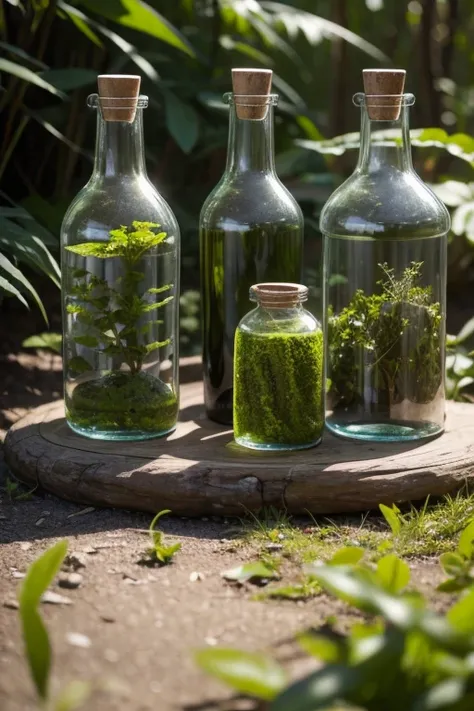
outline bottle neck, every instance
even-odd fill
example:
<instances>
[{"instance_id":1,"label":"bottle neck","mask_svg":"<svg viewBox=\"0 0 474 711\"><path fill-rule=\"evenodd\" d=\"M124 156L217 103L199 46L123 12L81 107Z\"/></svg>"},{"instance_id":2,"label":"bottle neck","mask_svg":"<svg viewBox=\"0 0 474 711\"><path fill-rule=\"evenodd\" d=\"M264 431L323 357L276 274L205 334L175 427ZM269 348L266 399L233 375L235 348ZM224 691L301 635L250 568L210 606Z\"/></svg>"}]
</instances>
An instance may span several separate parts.
<instances>
[{"instance_id":1,"label":"bottle neck","mask_svg":"<svg viewBox=\"0 0 474 711\"><path fill-rule=\"evenodd\" d=\"M238 118L233 100L230 104L230 123L226 172L236 175L253 172L268 173L275 173L273 122L273 105L268 105L265 118L258 120L242 119Z\"/></svg>"},{"instance_id":2,"label":"bottle neck","mask_svg":"<svg viewBox=\"0 0 474 711\"><path fill-rule=\"evenodd\" d=\"M99 108L98 113L97 134L93 178L109 178L129 176L136 176L140 174L146 174L144 155L143 126L142 115L143 109L138 108L133 123L122 121L104 121Z\"/></svg>"},{"instance_id":3,"label":"bottle neck","mask_svg":"<svg viewBox=\"0 0 474 711\"><path fill-rule=\"evenodd\" d=\"M357 168L360 172L375 173L391 168L401 171L413 171L411 152L408 113L408 106L401 105L399 119L390 121L371 120L368 115L367 108L362 105L362 110L360 141L360 150ZM377 133L391 131L386 138L380 137Z\"/></svg>"}]
</instances>

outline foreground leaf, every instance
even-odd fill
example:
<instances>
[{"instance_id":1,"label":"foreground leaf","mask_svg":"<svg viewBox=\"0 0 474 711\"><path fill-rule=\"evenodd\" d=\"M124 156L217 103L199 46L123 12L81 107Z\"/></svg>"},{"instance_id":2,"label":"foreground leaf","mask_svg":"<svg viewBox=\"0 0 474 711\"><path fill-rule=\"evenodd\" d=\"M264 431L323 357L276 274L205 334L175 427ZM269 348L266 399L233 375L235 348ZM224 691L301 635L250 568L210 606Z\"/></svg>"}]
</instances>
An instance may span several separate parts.
<instances>
[{"instance_id":1,"label":"foreground leaf","mask_svg":"<svg viewBox=\"0 0 474 711\"><path fill-rule=\"evenodd\" d=\"M240 693L248 695L265 700L271 700L284 686L287 680L285 671L273 659L262 654L250 653L231 649L217 648L218 649L201 650L196 653L195 658L199 666L207 672L223 681Z\"/></svg>"},{"instance_id":2,"label":"foreground leaf","mask_svg":"<svg viewBox=\"0 0 474 711\"><path fill-rule=\"evenodd\" d=\"M43 333L31 336L22 342L22 347L29 348L40 348L49 349L61 354L62 340L62 335L58 333L45 332Z\"/></svg>"},{"instance_id":3,"label":"foreground leaf","mask_svg":"<svg viewBox=\"0 0 474 711\"><path fill-rule=\"evenodd\" d=\"M21 65L6 59L0 58L0 71L13 75L24 81L35 85L63 99L67 98L65 94L50 83L44 80L40 75Z\"/></svg>"},{"instance_id":4,"label":"foreground leaf","mask_svg":"<svg viewBox=\"0 0 474 711\"><path fill-rule=\"evenodd\" d=\"M222 573L223 578L228 581L243 583L250 581L272 580L279 577L275 570L261 561L254 562L241 565Z\"/></svg>"},{"instance_id":5,"label":"foreground leaf","mask_svg":"<svg viewBox=\"0 0 474 711\"><path fill-rule=\"evenodd\" d=\"M51 649L48 636L42 620L38 612L38 605L43 594L50 585L59 570L67 552L67 541L61 541L48 550L29 567L19 593L19 611L27 658L32 676L38 693L42 699L46 699L48 694L48 684L51 661Z\"/></svg>"}]
</instances>

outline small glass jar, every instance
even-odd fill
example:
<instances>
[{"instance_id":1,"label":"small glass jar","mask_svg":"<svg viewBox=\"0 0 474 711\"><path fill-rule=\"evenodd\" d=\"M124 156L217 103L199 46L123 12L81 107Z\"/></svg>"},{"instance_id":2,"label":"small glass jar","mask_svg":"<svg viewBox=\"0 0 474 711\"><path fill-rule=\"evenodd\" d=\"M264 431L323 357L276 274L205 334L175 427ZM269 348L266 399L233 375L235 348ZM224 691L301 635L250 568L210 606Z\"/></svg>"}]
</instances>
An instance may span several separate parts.
<instances>
[{"instance_id":1,"label":"small glass jar","mask_svg":"<svg viewBox=\"0 0 474 711\"><path fill-rule=\"evenodd\" d=\"M91 178L67 210L61 230L62 252L62 273L64 373L66 418L69 425L76 433L95 439L112 440L140 440L165 435L175 429L179 409L178 362L179 228L171 209L148 179L145 167L142 114L148 103L147 97L139 95L140 77L125 75L104 75L99 78L99 94L90 95L88 104L99 113L95 161Z\"/></svg>"},{"instance_id":2,"label":"small glass jar","mask_svg":"<svg viewBox=\"0 0 474 711\"><path fill-rule=\"evenodd\" d=\"M250 299L257 302L257 307L242 319L236 331L234 365L234 434L236 443L249 448L263 450L294 450L312 447L320 443L324 424L323 385L323 338L321 324L301 305L307 300L308 290L304 285L285 283L262 283L250 287Z\"/></svg>"}]
</instances>

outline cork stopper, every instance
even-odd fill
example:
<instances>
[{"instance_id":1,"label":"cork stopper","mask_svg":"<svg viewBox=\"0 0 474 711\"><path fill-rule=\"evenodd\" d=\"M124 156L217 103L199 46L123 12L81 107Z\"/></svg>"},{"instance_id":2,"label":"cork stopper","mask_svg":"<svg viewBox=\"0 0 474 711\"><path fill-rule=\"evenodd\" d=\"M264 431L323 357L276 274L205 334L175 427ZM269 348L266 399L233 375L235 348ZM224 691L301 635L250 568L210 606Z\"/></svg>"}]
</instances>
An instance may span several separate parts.
<instances>
[{"instance_id":1,"label":"cork stopper","mask_svg":"<svg viewBox=\"0 0 474 711\"><path fill-rule=\"evenodd\" d=\"M104 120L109 121L119 121L131 123L134 121L138 102L141 81L141 77L136 75L99 75L98 80L99 100Z\"/></svg>"},{"instance_id":2,"label":"cork stopper","mask_svg":"<svg viewBox=\"0 0 474 711\"><path fill-rule=\"evenodd\" d=\"M366 97L366 102L369 118L373 120L396 120L399 118L404 89L406 71L399 69L363 69L363 75L364 89Z\"/></svg>"},{"instance_id":3,"label":"cork stopper","mask_svg":"<svg viewBox=\"0 0 474 711\"><path fill-rule=\"evenodd\" d=\"M234 99L237 115L239 119L255 120L260 120L264 119L267 113L272 81L272 70L262 69L243 69L237 68L232 70L232 79Z\"/></svg>"},{"instance_id":4,"label":"cork stopper","mask_svg":"<svg viewBox=\"0 0 474 711\"><path fill-rule=\"evenodd\" d=\"M292 283L261 283L252 286L250 290L251 298L266 308L290 308L308 299L308 288L303 285Z\"/></svg>"}]
</instances>

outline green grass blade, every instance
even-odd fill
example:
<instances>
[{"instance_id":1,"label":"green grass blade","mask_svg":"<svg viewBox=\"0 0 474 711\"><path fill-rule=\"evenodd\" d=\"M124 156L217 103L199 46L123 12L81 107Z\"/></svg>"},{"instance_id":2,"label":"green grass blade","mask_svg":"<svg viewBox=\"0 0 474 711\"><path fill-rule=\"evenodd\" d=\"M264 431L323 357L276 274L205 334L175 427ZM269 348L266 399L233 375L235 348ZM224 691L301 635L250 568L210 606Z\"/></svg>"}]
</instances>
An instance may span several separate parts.
<instances>
[{"instance_id":1,"label":"green grass blade","mask_svg":"<svg viewBox=\"0 0 474 711\"><path fill-rule=\"evenodd\" d=\"M0 58L0 71L13 75L24 81L32 84L49 92L50 93L63 99L67 98L66 94L65 94L50 83L44 80L40 75L25 67L19 64L6 59Z\"/></svg>"},{"instance_id":2,"label":"green grass blade","mask_svg":"<svg viewBox=\"0 0 474 711\"><path fill-rule=\"evenodd\" d=\"M4 255L0 253L0 268L4 270L8 274L22 284L25 289L30 293L36 302L47 324L48 322L47 315L42 302L38 294L33 286L20 270L15 267Z\"/></svg>"}]
</instances>

